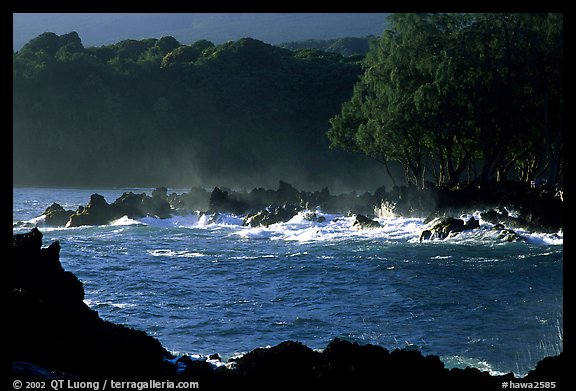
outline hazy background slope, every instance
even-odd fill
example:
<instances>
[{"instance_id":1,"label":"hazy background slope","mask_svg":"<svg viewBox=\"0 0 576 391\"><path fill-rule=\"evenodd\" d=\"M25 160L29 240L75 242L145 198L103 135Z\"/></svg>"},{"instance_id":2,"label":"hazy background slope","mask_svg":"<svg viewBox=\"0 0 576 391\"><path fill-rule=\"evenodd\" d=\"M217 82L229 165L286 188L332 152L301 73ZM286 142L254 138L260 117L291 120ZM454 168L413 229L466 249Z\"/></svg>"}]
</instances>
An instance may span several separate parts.
<instances>
[{"instance_id":1,"label":"hazy background slope","mask_svg":"<svg viewBox=\"0 0 576 391\"><path fill-rule=\"evenodd\" d=\"M326 133L330 120L340 109L341 104L349 98L361 72L361 56L348 57L315 49L287 50L248 37L218 45L205 40L182 46L173 38L127 40L101 47L85 47L75 32L66 34L43 33L29 42L13 56L13 184L31 186L162 186L177 187L226 185L233 187L275 187L281 178L301 188L360 189L373 190L381 185L384 178L382 167L360 155L330 149Z\"/></svg>"},{"instance_id":2,"label":"hazy background slope","mask_svg":"<svg viewBox=\"0 0 576 391\"><path fill-rule=\"evenodd\" d=\"M85 46L99 46L113 43L126 39L158 38L169 35L173 36L182 43L187 44L202 39L206 39L217 44L246 37L250 37L272 44L290 41L374 35L379 36L383 32L387 14L381 13L160 13L14 13L13 18L13 50L18 50L27 42L42 33L48 31L60 34L76 31L80 35Z\"/></svg>"},{"instance_id":3,"label":"hazy background slope","mask_svg":"<svg viewBox=\"0 0 576 391\"><path fill-rule=\"evenodd\" d=\"M361 71L361 62L368 35L379 36L384 28L386 14L36 14L14 14L13 103L13 184L31 186L213 186L218 185L275 187L280 178L303 188L375 190L385 180L381 166L359 155L329 149L326 134L330 119L350 96ZM284 43L292 50L276 48ZM321 50L337 52L329 55Z\"/></svg>"}]
</instances>

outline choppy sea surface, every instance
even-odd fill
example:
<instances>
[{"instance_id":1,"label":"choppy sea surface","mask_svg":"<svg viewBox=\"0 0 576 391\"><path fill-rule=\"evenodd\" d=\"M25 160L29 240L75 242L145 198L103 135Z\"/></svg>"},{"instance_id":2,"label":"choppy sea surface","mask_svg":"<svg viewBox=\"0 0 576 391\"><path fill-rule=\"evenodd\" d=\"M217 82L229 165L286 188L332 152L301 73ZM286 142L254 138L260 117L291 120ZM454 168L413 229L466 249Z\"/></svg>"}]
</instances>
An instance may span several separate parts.
<instances>
[{"instance_id":1,"label":"choppy sea surface","mask_svg":"<svg viewBox=\"0 0 576 391\"><path fill-rule=\"evenodd\" d=\"M24 233L37 225L44 235L44 246L58 240L61 244L61 264L84 282L85 302L107 320L143 330L158 339L171 352L207 355L218 352L223 359L287 340L297 340L314 349L322 349L335 337L364 344L377 344L391 350L395 348L419 349L424 354L439 355L447 367L471 366L494 373L512 373L523 377L543 357L560 353L563 349L563 233L550 234L516 231L528 237L526 242L503 243L491 229L492 225L481 220L481 228L452 238L419 243L418 238L425 225L422 219L394 217L378 219L383 228L359 231L352 226L354 217L311 211L326 218L323 222L310 221L308 213L300 213L289 221L264 228L242 227L242 216L189 214L166 219L146 218L135 220L124 217L108 225L67 228L46 227L39 215L55 201L70 210L87 203L91 194L100 193L111 203L125 191L151 194L151 189L75 189L13 188L13 233ZM180 194L187 190L171 190Z\"/></svg>"}]
</instances>

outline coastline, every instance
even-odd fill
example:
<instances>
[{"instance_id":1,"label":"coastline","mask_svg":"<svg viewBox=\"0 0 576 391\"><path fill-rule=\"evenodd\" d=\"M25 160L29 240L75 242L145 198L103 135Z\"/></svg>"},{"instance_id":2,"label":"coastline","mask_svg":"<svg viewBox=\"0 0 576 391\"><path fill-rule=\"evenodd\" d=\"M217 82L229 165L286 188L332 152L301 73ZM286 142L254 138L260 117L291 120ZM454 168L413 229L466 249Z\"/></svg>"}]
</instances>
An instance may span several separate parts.
<instances>
[{"instance_id":1,"label":"coastline","mask_svg":"<svg viewBox=\"0 0 576 391\"><path fill-rule=\"evenodd\" d=\"M177 358L144 332L106 322L83 303L83 285L72 273L64 271L59 260L60 245L56 242L43 249L41 232L33 228L30 233L14 235L9 279L12 283L9 307L16 321L12 324L14 369L13 378L71 379L123 379L131 380L169 379L176 381L196 381L203 388L231 388L239 385L268 389L280 384L296 386L309 385L323 388L368 386L374 384L398 384L409 379L414 387L436 385L449 389L460 388L500 389L502 382L547 381L560 382L563 375L564 354L544 360L524 378L515 378L513 374L493 376L474 368L447 370L437 356L424 356L418 351L395 350L391 352L380 346L356 344L335 339L321 352L315 351L296 341L286 341L268 349L258 348L225 365L215 366L207 360L193 360L186 356ZM81 352L78 357L70 352Z\"/></svg>"},{"instance_id":2,"label":"coastline","mask_svg":"<svg viewBox=\"0 0 576 391\"><path fill-rule=\"evenodd\" d=\"M533 232L554 233L563 229L564 209L562 188L531 187L527 184L514 182L497 184L487 187L469 186L449 189L433 187L423 189L407 186L394 186L391 190L382 185L373 192L331 194L327 187L316 191L299 190L287 182L280 181L277 189L254 188L250 191L215 187L212 191L195 186L187 192L178 194L163 187L151 189L151 196L144 191L140 193L125 192L111 202L98 193L92 194L88 202L74 210L66 210L56 200L41 214L46 226L61 227L72 227L86 225L105 225L124 217L132 219L151 217L162 219L190 214L217 216L221 213L231 214L244 220L244 224L252 227L269 225L290 220L297 212L320 210L326 213L353 215L358 216L358 228L368 228L374 224L370 217L390 217L422 218L426 224L436 219L457 218L479 212L483 214L483 219L492 224L500 224L507 229L521 228Z\"/></svg>"}]
</instances>

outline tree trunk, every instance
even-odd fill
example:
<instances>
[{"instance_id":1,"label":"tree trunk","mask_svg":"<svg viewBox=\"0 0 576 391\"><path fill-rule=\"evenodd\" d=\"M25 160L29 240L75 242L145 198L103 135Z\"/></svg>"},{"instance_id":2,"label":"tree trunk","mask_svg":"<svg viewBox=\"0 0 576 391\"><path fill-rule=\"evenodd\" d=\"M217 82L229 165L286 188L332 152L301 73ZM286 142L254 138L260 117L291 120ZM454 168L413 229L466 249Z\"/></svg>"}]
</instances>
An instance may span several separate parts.
<instances>
[{"instance_id":1,"label":"tree trunk","mask_svg":"<svg viewBox=\"0 0 576 391\"><path fill-rule=\"evenodd\" d=\"M559 131L558 133L551 152L550 161L550 171L547 180L546 187L552 188L556 185L559 180L560 173L561 167L561 157L562 135L562 131Z\"/></svg>"}]
</instances>

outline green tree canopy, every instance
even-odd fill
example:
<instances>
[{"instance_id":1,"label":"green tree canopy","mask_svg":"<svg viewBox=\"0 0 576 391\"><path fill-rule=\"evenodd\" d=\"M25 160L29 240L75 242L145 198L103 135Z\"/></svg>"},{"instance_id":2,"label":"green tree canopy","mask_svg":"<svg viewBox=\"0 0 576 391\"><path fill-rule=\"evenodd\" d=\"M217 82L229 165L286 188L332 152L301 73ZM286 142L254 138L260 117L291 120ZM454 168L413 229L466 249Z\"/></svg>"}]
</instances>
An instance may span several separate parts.
<instances>
[{"instance_id":1,"label":"green tree canopy","mask_svg":"<svg viewBox=\"0 0 576 391\"><path fill-rule=\"evenodd\" d=\"M561 179L562 163L562 16L555 14L395 14L390 16L389 27L364 60L364 74L356 85L351 100L343 104L340 114L332 118L328 135L332 146L363 153L385 164L394 160L403 165L408 182L420 186L429 178L433 178L439 186L451 186L465 180L483 184L510 179L514 175L523 182L545 176L550 185Z\"/></svg>"}]
</instances>

